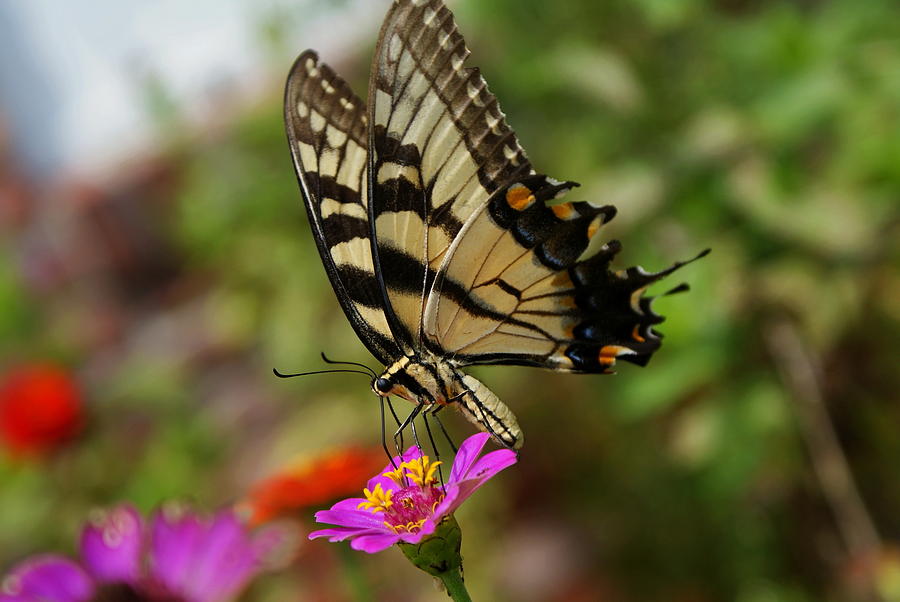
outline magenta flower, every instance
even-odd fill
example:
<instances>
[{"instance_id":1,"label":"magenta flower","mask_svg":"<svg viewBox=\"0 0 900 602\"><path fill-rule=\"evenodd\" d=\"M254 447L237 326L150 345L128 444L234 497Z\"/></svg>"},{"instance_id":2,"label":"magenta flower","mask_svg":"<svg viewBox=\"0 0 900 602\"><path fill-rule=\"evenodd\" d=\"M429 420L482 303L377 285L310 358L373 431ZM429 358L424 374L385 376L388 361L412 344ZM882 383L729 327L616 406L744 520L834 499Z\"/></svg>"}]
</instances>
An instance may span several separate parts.
<instances>
[{"instance_id":1,"label":"magenta flower","mask_svg":"<svg viewBox=\"0 0 900 602\"><path fill-rule=\"evenodd\" d=\"M397 543L417 544L432 534L444 518L449 516L477 489L500 471L514 464L517 460L515 452L505 449L493 451L478 458L490 435L486 433L479 433L468 438L460 447L445 485L440 485L437 473L438 462L431 461L418 447L411 447L401 457L397 457L378 475L369 480L363 498L350 498L337 503L329 510L317 512L315 517L318 522L332 524L336 527L315 531L309 535L310 539L325 537L334 542L350 539L352 548L370 553L379 552Z\"/></svg>"},{"instance_id":2,"label":"magenta flower","mask_svg":"<svg viewBox=\"0 0 900 602\"><path fill-rule=\"evenodd\" d=\"M81 564L57 555L42 555L20 562L0 583L0 602L92 602L104 600L121 600L155 602L222 602L233 599L264 567L266 560L286 542L286 533L273 528L251 534L230 510L223 510L210 519L175 505L168 505L155 513L147 524L131 505L122 505L97 514L84 527L80 542Z\"/></svg>"}]
</instances>

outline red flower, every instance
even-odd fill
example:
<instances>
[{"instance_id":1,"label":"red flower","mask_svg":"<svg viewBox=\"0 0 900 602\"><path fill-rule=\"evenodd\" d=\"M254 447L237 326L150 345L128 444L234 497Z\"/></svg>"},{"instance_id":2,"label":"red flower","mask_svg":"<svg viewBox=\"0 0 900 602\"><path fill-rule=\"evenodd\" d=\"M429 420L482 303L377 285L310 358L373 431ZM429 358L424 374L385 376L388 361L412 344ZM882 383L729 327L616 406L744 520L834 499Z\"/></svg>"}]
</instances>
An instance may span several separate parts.
<instances>
[{"instance_id":1,"label":"red flower","mask_svg":"<svg viewBox=\"0 0 900 602\"><path fill-rule=\"evenodd\" d=\"M55 366L47 364L30 364L10 370L0 379L0 443L9 449L13 455L40 455L53 450L79 432L83 424L83 404L81 394L77 384L69 373Z\"/></svg>"},{"instance_id":2,"label":"red flower","mask_svg":"<svg viewBox=\"0 0 900 602\"><path fill-rule=\"evenodd\" d=\"M313 457L305 458L257 484L241 505L242 509L249 513L249 523L256 525L266 522L279 516L288 515L305 508L314 507L358 491L359 485L384 463L384 451L380 448L368 448L351 447L332 451Z\"/></svg>"}]
</instances>

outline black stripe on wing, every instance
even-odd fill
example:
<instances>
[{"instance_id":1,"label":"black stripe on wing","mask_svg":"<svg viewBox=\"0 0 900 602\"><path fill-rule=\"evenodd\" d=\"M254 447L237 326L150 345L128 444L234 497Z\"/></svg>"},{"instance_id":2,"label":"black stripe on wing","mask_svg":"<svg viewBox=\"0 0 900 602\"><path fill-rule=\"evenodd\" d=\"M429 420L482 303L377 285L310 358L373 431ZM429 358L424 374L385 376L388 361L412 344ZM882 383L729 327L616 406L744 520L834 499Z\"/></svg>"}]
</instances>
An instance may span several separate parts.
<instances>
[{"instance_id":1,"label":"black stripe on wing","mask_svg":"<svg viewBox=\"0 0 900 602\"><path fill-rule=\"evenodd\" d=\"M381 89L392 101L391 114L396 113L402 105L414 115L425 113L431 107L422 107L423 95L409 91L417 85L414 75L420 72L439 99L447 115L455 125L467 150L478 167L477 174L482 185L490 194L514 175L530 172L530 164L513 131L508 125L495 97L489 90L478 68L464 67L465 62L470 53L450 11L441 0L397 0L384 20L379 49L376 53L370 92ZM424 156L430 144L436 144L434 130L413 131L422 126L413 119L400 119L401 128L388 127L397 119L385 123L373 118L373 126L385 126L388 132L399 134L402 142L414 141ZM423 185L442 175L441 169L425 170ZM408 51L413 63L410 69L405 69L403 53ZM435 199L435 207L452 199L447 198Z\"/></svg>"},{"instance_id":2,"label":"black stripe on wing","mask_svg":"<svg viewBox=\"0 0 900 602\"><path fill-rule=\"evenodd\" d=\"M429 270L435 270L467 218L487 201L491 193L515 175L532 173L531 165L479 71L463 66L469 52L450 12L440 0L396 0L386 16L373 60L369 91L369 188L372 200L370 213L376 272L384 285L385 307L393 334L410 350L421 348L421 318L427 301ZM418 260L417 268L398 271L382 255L395 250ZM392 288L392 283L402 279L402 288Z\"/></svg>"}]
</instances>

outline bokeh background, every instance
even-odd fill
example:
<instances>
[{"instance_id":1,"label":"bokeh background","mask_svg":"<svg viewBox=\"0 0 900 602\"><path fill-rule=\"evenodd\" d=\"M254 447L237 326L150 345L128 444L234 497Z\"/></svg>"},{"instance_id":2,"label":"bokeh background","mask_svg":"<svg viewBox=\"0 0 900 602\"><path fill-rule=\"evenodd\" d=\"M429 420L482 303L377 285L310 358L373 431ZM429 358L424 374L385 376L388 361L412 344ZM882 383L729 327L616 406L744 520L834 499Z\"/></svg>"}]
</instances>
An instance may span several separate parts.
<instances>
[{"instance_id":1,"label":"bokeh background","mask_svg":"<svg viewBox=\"0 0 900 602\"><path fill-rule=\"evenodd\" d=\"M894 0L678 0L460 0L450 5L482 71L537 168L583 184L573 198L618 205L619 216L605 231L625 244L617 264L657 269L711 246L713 254L677 273L693 290L658 301L666 342L648 367L622 366L616 376L580 377L512 367L476 371L517 413L528 437L521 460L461 509L467 582L477 600L843 601L900 599L900 370L900 275L897 270L900 184L900 9ZM317 257L295 182L280 116L283 79L295 54L312 46L362 93L385 0L59 3L21 0L0 4L0 366L9 382L29 370L42 372L57 429L29 438L7 411L0 452L0 569L38 550L73 551L80 523L92 507L129 499L147 511L166 498L186 497L209 509L244 499L256 484L298 458L379 442L378 408L363 378L346 375L278 381L270 370L318 370L321 354L374 364L342 316ZM302 544L295 563L250 590L247 600L446 600L394 550L370 557L319 541ZM458 441L472 430L459 419L448 424ZM293 512L308 531L312 507Z\"/></svg>"}]
</instances>

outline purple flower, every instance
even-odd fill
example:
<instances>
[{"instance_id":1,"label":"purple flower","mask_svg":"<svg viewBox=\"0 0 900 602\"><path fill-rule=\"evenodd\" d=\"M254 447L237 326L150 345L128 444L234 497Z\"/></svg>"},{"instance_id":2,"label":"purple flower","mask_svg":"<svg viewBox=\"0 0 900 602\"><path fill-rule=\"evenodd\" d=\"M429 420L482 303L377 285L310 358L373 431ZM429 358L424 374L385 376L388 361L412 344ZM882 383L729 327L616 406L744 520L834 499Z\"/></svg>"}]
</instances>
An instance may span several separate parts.
<instances>
[{"instance_id":1,"label":"purple flower","mask_svg":"<svg viewBox=\"0 0 900 602\"><path fill-rule=\"evenodd\" d=\"M431 461L418 447L411 447L401 456L396 458L378 475L369 480L363 498L350 498L337 503L329 510L317 512L315 517L318 522L337 526L312 532L310 538L326 537L333 542L351 539L351 548L371 553L379 552L397 543L417 544L433 533L440 522L452 513L477 489L500 471L516 462L516 453L506 449L493 451L478 458L489 437L488 433L479 433L468 438L460 447L445 485L439 485L437 474L438 462Z\"/></svg>"},{"instance_id":2,"label":"purple flower","mask_svg":"<svg viewBox=\"0 0 900 602\"><path fill-rule=\"evenodd\" d=\"M285 533L273 528L251 534L230 510L223 510L211 518L200 516L181 506L169 504L156 512L147 523L132 506L123 505L98 513L90 519L83 529L80 544L81 564L57 555L41 555L24 561L15 567L0 583L0 602L90 602L102 600L124 600L156 602L221 602L233 599L264 567L265 562L277 548L282 548L286 540Z\"/></svg>"}]
</instances>

